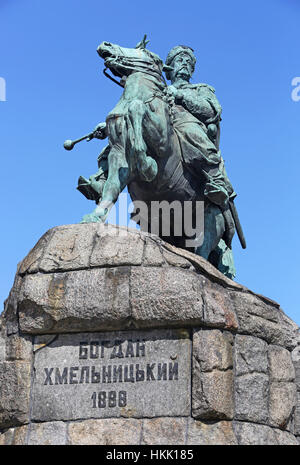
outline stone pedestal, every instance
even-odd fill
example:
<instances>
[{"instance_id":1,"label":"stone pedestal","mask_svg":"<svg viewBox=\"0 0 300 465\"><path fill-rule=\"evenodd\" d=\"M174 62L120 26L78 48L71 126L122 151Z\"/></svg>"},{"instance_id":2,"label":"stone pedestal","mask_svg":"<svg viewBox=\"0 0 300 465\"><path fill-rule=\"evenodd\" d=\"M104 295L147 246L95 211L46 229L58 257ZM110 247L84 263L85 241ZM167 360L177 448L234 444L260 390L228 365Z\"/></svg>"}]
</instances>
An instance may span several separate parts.
<instances>
[{"instance_id":1,"label":"stone pedestal","mask_svg":"<svg viewBox=\"0 0 300 465\"><path fill-rule=\"evenodd\" d=\"M286 316L277 303L228 279L202 258L171 246L156 237L121 227L93 224L58 226L47 232L19 265L14 284L1 316L0 351L0 444L104 444L109 445L138 444L190 445L201 444L297 444L300 436L300 351L298 326Z\"/></svg>"}]
</instances>

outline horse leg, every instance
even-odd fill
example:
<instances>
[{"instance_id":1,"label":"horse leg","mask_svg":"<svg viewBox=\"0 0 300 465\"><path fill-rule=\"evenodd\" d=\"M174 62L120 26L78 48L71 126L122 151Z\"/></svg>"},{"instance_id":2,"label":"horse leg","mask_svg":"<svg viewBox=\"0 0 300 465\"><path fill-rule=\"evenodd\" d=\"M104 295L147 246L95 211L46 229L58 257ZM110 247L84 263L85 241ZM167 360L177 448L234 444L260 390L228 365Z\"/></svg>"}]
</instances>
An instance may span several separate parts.
<instances>
[{"instance_id":1,"label":"horse leg","mask_svg":"<svg viewBox=\"0 0 300 465\"><path fill-rule=\"evenodd\" d=\"M108 178L104 184L101 199L95 210L90 214L85 215L83 218L82 223L95 222L105 222L110 210L117 200L119 195L129 182L130 178L129 168L125 156L125 150L120 148L120 146L113 146L108 156Z\"/></svg>"},{"instance_id":2,"label":"horse leg","mask_svg":"<svg viewBox=\"0 0 300 465\"><path fill-rule=\"evenodd\" d=\"M158 170L156 161L151 157L147 155L147 147L143 137L143 122L147 109L146 105L140 100L136 99L131 101L128 107L128 140L130 147L130 151L135 161L134 165L138 173L144 181L151 182L156 177Z\"/></svg>"},{"instance_id":3,"label":"horse leg","mask_svg":"<svg viewBox=\"0 0 300 465\"><path fill-rule=\"evenodd\" d=\"M170 154L170 147L172 147L172 141L173 129L170 129L171 126L170 117L167 105L162 105L161 100L155 99L147 105L145 105L146 109L143 127L143 134L148 146L158 157L162 158Z\"/></svg>"},{"instance_id":4,"label":"horse leg","mask_svg":"<svg viewBox=\"0 0 300 465\"><path fill-rule=\"evenodd\" d=\"M226 276L231 279L235 278L236 272L233 256L232 250L228 246L222 238L218 244L216 248L212 251L209 257L209 261L220 271Z\"/></svg>"},{"instance_id":5,"label":"horse leg","mask_svg":"<svg viewBox=\"0 0 300 465\"><path fill-rule=\"evenodd\" d=\"M204 225L204 240L202 245L195 250L195 253L206 259L211 263L226 276L233 280L236 273L232 251L228 246L223 239L226 228L225 220L221 210L217 205L211 203L205 210Z\"/></svg>"},{"instance_id":6,"label":"horse leg","mask_svg":"<svg viewBox=\"0 0 300 465\"><path fill-rule=\"evenodd\" d=\"M205 208L204 215L204 239L202 245L196 248L195 253L199 255L208 260L210 254L217 246L225 231L225 223L223 215L221 209L216 205L211 203Z\"/></svg>"}]
</instances>

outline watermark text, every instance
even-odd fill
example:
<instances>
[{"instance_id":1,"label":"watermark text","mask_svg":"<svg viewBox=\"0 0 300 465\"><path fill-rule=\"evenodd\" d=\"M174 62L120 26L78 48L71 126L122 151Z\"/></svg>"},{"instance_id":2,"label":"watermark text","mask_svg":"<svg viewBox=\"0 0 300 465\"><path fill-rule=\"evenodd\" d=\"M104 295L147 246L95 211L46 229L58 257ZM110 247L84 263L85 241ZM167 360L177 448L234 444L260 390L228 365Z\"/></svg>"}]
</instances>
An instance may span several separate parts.
<instances>
[{"instance_id":1,"label":"watermark text","mask_svg":"<svg viewBox=\"0 0 300 465\"><path fill-rule=\"evenodd\" d=\"M6 82L4 78L2 77L0 77L0 101L6 101Z\"/></svg>"},{"instance_id":2,"label":"watermark text","mask_svg":"<svg viewBox=\"0 0 300 465\"><path fill-rule=\"evenodd\" d=\"M294 77L292 80L292 86L294 87L291 94L291 97L294 102L299 102L300 100L300 77Z\"/></svg>"},{"instance_id":3,"label":"watermark text","mask_svg":"<svg viewBox=\"0 0 300 465\"><path fill-rule=\"evenodd\" d=\"M177 237L184 238L186 247L199 247L203 244L204 238L204 201L186 201L182 202L176 201L171 202L165 201L150 201L152 202L137 201L131 202L129 197L126 193L121 193L117 203L113 205L102 202L98 206L109 210L107 221L112 224L117 224L132 228L137 228L137 224L142 232L164 237ZM121 235L126 234L126 229L118 231Z\"/></svg>"}]
</instances>

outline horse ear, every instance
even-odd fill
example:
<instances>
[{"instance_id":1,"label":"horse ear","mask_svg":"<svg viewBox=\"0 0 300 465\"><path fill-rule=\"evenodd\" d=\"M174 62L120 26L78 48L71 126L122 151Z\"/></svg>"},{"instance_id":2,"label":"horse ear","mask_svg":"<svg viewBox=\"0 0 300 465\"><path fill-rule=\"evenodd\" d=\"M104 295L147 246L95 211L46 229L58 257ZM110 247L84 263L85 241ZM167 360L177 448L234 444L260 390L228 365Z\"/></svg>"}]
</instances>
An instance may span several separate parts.
<instances>
[{"instance_id":1,"label":"horse ear","mask_svg":"<svg viewBox=\"0 0 300 465\"><path fill-rule=\"evenodd\" d=\"M163 71L165 72L166 78L168 80L170 80L171 79L170 74L171 70L172 72L174 68L170 66L164 64L162 70Z\"/></svg>"},{"instance_id":2,"label":"horse ear","mask_svg":"<svg viewBox=\"0 0 300 465\"><path fill-rule=\"evenodd\" d=\"M135 48L138 49L145 49L147 45L149 42L149 40L146 40L147 36L146 34L145 34L142 40L137 44Z\"/></svg>"},{"instance_id":3,"label":"horse ear","mask_svg":"<svg viewBox=\"0 0 300 465\"><path fill-rule=\"evenodd\" d=\"M172 71L174 68L165 64L164 63L163 70L165 72Z\"/></svg>"}]
</instances>

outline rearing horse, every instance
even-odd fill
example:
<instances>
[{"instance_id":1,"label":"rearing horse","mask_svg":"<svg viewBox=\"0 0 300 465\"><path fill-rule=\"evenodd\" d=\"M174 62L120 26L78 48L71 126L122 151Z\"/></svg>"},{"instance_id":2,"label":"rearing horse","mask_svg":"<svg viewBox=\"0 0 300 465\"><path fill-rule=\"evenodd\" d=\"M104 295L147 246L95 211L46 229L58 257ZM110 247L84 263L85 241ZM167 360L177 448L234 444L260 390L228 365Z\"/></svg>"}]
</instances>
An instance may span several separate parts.
<instances>
[{"instance_id":1,"label":"rearing horse","mask_svg":"<svg viewBox=\"0 0 300 465\"><path fill-rule=\"evenodd\" d=\"M134 49L121 47L104 41L97 49L98 53L105 61L105 66L110 69L115 76L125 79L124 91L118 103L106 118L106 131L109 139L108 164L108 176L103 185L99 203L92 213L84 216L82 222L105 221L112 206L117 200L119 195L126 186L133 201L143 201L151 208L151 202L156 201L178 202L182 204L187 201L195 203L200 200L205 202L204 229L204 239L201 246L193 248L194 252L209 260L229 277L234 277L234 268L231 251L222 240L227 235L227 241L230 245L234 230L234 223L230 214L230 230L227 229L223 213L219 207L204 198L204 187L194 173L187 169L183 160L180 143L172 124L172 110L174 102L168 93L167 86L162 77L163 63L159 56L145 49L145 39ZM174 236L166 237L160 234L166 240L174 245L184 248L185 235L178 237ZM227 257L220 268L224 253ZM231 264L225 267L226 261ZM216 259L217 247L219 251Z\"/></svg>"}]
</instances>

